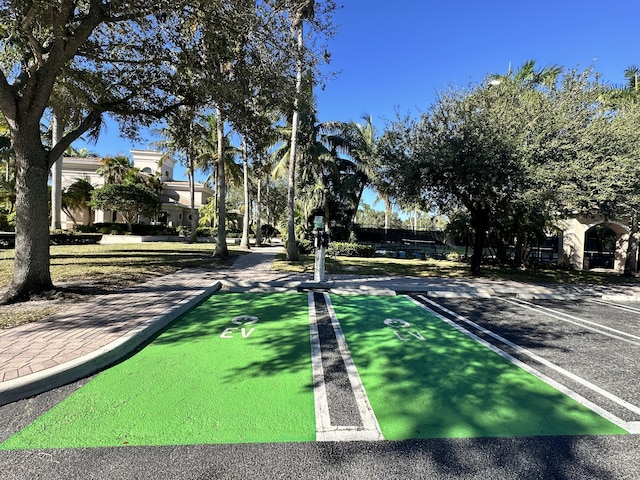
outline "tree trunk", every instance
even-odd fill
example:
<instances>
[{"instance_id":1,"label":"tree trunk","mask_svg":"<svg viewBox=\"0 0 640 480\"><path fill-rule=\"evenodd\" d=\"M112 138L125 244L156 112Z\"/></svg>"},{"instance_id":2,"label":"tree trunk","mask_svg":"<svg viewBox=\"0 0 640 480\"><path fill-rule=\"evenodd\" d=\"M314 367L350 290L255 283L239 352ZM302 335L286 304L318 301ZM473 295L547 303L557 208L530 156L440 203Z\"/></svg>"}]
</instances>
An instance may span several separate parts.
<instances>
[{"instance_id":1,"label":"tree trunk","mask_svg":"<svg viewBox=\"0 0 640 480\"><path fill-rule=\"evenodd\" d=\"M481 212L476 213L471 213L472 219L470 220L475 231L473 250L470 269L472 275L479 275L481 271L481 265L489 222L487 216Z\"/></svg>"},{"instance_id":2,"label":"tree trunk","mask_svg":"<svg viewBox=\"0 0 640 480\"><path fill-rule=\"evenodd\" d=\"M51 169L52 177L51 202L51 227L55 230L61 230L62 194L62 156L54 161ZM63 125L61 120L54 110L52 125L52 145L55 145L59 142L63 135Z\"/></svg>"},{"instance_id":3,"label":"tree trunk","mask_svg":"<svg viewBox=\"0 0 640 480\"><path fill-rule=\"evenodd\" d=\"M197 240L197 234L198 218L195 206L195 175L193 158L190 153L189 166L190 171L188 175L190 191L190 211L191 215L190 224L190 232L189 243L195 243Z\"/></svg>"},{"instance_id":4,"label":"tree trunk","mask_svg":"<svg viewBox=\"0 0 640 480\"><path fill-rule=\"evenodd\" d=\"M288 191L287 244L286 253L288 261L296 261L299 259L295 235L295 173L297 150L297 139L299 112L299 106L302 89L303 51L303 23L301 18L298 18L295 26L297 38L296 84L296 89L293 108L290 153L288 179Z\"/></svg>"},{"instance_id":5,"label":"tree trunk","mask_svg":"<svg viewBox=\"0 0 640 480\"><path fill-rule=\"evenodd\" d=\"M248 160L246 143L243 141L242 149L243 159L243 178L244 200L244 205L243 228L240 247L249 249L250 247L249 235L250 213L249 190L249 183Z\"/></svg>"},{"instance_id":6,"label":"tree trunk","mask_svg":"<svg viewBox=\"0 0 640 480\"><path fill-rule=\"evenodd\" d=\"M218 230L217 234L215 256L228 257L228 250L226 242L226 184L224 160L225 155L224 146L224 121L219 107L216 112L217 118L217 140L218 158L217 160L218 174L217 178L218 182Z\"/></svg>"},{"instance_id":7,"label":"tree trunk","mask_svg":"<svg viewBox=\"0 0 640 480\"><path fill-rule=\"evenodd\" d=\"M330 208L329 196L329 192L326 187L323 192L324 217L324 231L330 232L331 213Z\"/></svg>"},{"instance_id":8,"label":"tree trunk","mask_svg":"<svg viewBox=\"0 0 640 480\"><path fill-rule=\"evenodd\" d=\"M3 304L27 298L31 293L41 293L53 289L50 272L48 189L47 185L49 170L47 155L40 141L39 122L12 133L12 140L16 158L16 213L15 256L12 281L2 300Z\"/></svg>"},{"instance_id":9,"label":"tree trunk","mask_svg":"<svg viewBox=\"0 0 640 480\"><path fill-rule=\"evenodd\" d=\"M261 191L262 179L258 178L257 188L256 203L256 222L255 241L255 245L258 246L262 245L263 242L261 230L261 210L262 195Z\"/></svg>"},{"instance_id":10,"label":"tree trunk","mask_svg":"<svg viewBox=\"0 0 640 480\"><path fill-rule=\"evenodd\" d=\"M385 204L385 208L384 227L386 233L390 227L391 210L391 206L390 202L387 197L384 200Z\"/></svg>"},{"instance_id":11,"label":"tree trunk","mask_svg":"<svg viewBox=\"0 0 640 480\"><path fill-rule=\"evenodd\" d=\"M632 212L631 225L629 236L627 251L624 268L624 276L635 276L637 269L638 241L638 216L636 212Z\"/></svg>"}]
</instances>

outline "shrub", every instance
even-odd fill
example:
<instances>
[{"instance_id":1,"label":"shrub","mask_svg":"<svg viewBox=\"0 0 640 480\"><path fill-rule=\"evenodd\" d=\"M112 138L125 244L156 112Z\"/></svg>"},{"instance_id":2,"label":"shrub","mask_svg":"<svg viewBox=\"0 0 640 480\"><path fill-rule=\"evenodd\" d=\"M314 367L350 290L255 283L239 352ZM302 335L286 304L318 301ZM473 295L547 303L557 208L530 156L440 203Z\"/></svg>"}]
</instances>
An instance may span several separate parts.
<instances>
[{"instance_id":1,"label":"shrub","mask_svg":"<svg viewBox=\"0 0 640 480\"><path fill-rule=\"evenodd\" d=\"M73 226L73 230L74 232L83 233L98 233L98 227L97 229L95 225L85 225L77 224Z\"/></svg>"},{"instance_id":2,"label":"shrub","mask_svg":"<svg viewBox=\"0 0 640 480\"><path fill-rule=\"evenodd\" d=\"M55 233L50 235L50 245L85 245L96 244L102 239L102 235L92 234L75 234L72 232L67 233Z\"/></svg>"},{"instance_id":3,"label":"shrub","mask_svg":"<svg viewBox=\"0 0 640 480\"><path fill-rule=\"evenodd\" d=\"M271 238L272 237L279 235L280 232L273 226L269 224L265 224L261 225L261 233L263 237Z\"/></svg>"},{"instance_id":4,"label":"shrub","mask_svg":"<svg viewBox=\"0 0 640 480\"><path fill-rule=\"evenodd\" d=\"M165 225L133 224L131 233L135 235L157 235L177 235L177 231L176 228ZM121 235L128 234L126 224L117 222L106 222L104 223L97 223L93 225L93 231L105 234ZM81 227L86 229L86 226Z\"/></svg>"},{"instance_id":5,"label":"shrub","mask_svg":"<svg viewBox=\"0 0 640 480\"><path fill-rule=\"evenodd\" d=\"M375 256L375 246L371 245L366 245L354 243L340 242L331 242L326 252L330 255L352 257L371 257Z\"/></svg>"},{"instance_id":6,"label":"shrub","mask_svg":"<svg viewBox=\"0 0 640 480\"><path fill-rule=\"evenodd\" d=\"M15 230L15 212L8 214L4 212L0 212L0 231L6 232L10 232Z\"/></svg>"},{"instance_id":7,"label":"shrub","mask_svg":"<svg viewBox=\"0 0 640 480\"><path fill-rule=\"evenodd\" d=\"M307 239L301 239L296 242L297 249L299 253L303 254L307 254L311 253L314 249L312 240Z\"/></svg>"},{"instance_id":8,"label":"shrub","mask_svg":"<svg viewBox=\"0 0 640 480\"><path fill-rule=\"evenodd\" d=\"M127 233L127 225L123 223L111 222L106 222L102 223L95 223L94 226L99 233L108 234L121 235Z\"/></svg>"},{"instance_id":9,"label":"shrub","mask_svg":"<svg viewBox=\"0 0 640 480\"><path fill-rule=\"evenodd\" d=\"M199 227L196 231L198 237L216 237L217 235L217 229L209 227Z\"/></svg>"}]
</instances>

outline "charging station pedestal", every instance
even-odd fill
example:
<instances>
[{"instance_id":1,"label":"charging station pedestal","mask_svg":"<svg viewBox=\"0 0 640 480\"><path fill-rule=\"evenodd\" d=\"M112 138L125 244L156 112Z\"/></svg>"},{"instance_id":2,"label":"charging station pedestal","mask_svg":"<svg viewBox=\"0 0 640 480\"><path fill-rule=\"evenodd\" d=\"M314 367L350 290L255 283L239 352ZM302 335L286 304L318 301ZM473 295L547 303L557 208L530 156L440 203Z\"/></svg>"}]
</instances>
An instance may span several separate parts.
<instances>
[{"instance_id":1,"label":"charging station pedestal","mask_svg":"<svg viewBox=\"0 0 640 480\"><path fill-rule=\"evenodd\" d=\"M313 232L315 252L314 275L314 282L325 282L325 262L326 250L329 244L330 238L330 233L323 231L323 217L317 215L314 219L314 232Z\"/></svg>"}]
</instances>

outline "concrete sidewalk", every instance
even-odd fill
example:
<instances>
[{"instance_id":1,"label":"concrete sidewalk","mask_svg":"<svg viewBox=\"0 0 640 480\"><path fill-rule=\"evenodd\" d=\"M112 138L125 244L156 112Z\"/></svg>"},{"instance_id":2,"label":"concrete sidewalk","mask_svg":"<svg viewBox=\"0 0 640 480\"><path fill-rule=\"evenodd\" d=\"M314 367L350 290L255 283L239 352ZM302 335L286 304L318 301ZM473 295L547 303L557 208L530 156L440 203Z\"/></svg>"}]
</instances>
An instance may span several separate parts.
<instances>
[{"instance_id":1,"label":"concrete sidewalk","mask_svg":"<svg viewBox=\"0 0 640 480\"><path fill-rule=\"evenodd\" d=\"M329 275L322 284L313 283L313 274L293 274L271 271L272 260L283 247L263 247L252 249L251 253L240 257L230 269L216 271L188 269L110 294L99 296L85 302L72 305L65 311L32 323L0 331L0 406L74 381L101 370L125 357L178 317L220 288L236 291L281 291L320 288L337 293L351 293L385 295L394 295L398 292L420 292L433 297L453 296L458 297L489 297L495 295L512 295L524 298L570 298L586 295L612 299L640 300L640 286L603 286L599 287L527 285L516 282L498 282L478 279L458 280L435 278L405 278L382 276Z\"/></svg>"}]
</instances>

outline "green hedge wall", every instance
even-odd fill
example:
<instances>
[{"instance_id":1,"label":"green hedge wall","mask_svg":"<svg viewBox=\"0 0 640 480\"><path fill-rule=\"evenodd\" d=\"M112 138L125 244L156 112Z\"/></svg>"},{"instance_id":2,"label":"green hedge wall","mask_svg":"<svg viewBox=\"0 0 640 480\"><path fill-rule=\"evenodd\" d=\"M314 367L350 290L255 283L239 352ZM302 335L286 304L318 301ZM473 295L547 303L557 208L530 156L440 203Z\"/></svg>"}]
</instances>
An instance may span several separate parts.
<instances>
[{"instance_id":1,"label":"green hedge wall","mask_svg":"<svg viewBox=\"0 0 640 480\"><path fill-rule=\"evenodd\" d=\"M376 249L374 245L364 245L355 243L339 242L331 242L327 250L327 254L330 255L352 257L374 257Z\"/></svg>"}]
</instances>

